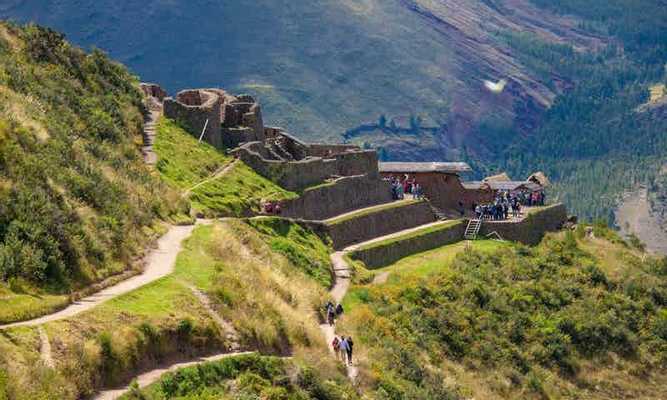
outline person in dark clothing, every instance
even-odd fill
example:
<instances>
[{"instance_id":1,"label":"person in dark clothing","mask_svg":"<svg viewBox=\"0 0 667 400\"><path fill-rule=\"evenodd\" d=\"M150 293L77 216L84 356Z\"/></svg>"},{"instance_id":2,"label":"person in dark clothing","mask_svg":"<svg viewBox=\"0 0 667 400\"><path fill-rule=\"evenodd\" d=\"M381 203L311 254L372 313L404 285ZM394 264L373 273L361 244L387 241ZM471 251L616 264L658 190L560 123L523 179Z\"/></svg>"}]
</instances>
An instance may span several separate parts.
<instances>
[{"instance_id":1,"label":"person in dark clothing","mask_svg":"<svg viewBox=\"0 0 667 400\"><path fill-rule=\"evenodd\" d=\"M351 336L348 336L346 340L347 344L347 351L348 361L349 365L352 365L353 349L354 343Z\"/></svg>"},{"instance_id":2,"label":"person in dark clothing","mask_svg":"<svg viewBox=\"0 0 667 400\"><path fill-rule=\"evenodd\" d=\"M338 303L335 309L335 311L337 316L339 316L343 314L344 310L342 304Z\"/></svg>"}]
</instances>

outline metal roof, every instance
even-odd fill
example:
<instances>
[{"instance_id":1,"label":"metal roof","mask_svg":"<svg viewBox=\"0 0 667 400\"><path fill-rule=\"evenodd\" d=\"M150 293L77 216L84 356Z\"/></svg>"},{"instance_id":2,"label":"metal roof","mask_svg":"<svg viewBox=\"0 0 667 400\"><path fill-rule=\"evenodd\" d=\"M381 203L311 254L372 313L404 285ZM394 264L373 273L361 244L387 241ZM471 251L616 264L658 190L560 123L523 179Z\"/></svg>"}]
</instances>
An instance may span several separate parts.
<instances>
[{"instance_id":1,"label":"metal roof","mask_svg":"<svg viewBox=\"0 0 667 400\"><path fill-rule=\"evenodd\" d=\"M532 191L538 191L543 187L531 181L471 181L469 182L461 182L465 189L474 190L479 190L487 187L493 190L505 190L512 191L522 189L526 189Z\"/></svg>"},{"instance_id":2,"label":"metal roof","mask_svg":"<svg viewBox=\"0 0 667 400\"><path fill-rule=\"evenodd\" d=\"M468 164L463 162L379 162L379 171L386 173L420 173L431 172L457 174L457 173L468 172L472 170Z\"/></svg>"}]
</instances>

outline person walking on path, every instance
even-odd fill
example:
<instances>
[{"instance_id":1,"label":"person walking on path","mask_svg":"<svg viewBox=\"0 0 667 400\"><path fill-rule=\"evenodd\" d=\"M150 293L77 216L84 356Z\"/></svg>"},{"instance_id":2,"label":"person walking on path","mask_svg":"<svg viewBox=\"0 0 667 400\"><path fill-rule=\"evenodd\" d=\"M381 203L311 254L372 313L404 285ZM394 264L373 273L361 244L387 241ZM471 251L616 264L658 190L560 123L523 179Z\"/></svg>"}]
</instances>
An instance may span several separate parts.
<instances>
[{"instance_id":1,"label":"person walking on path","mask_svg":"<svg viewBox=\"0 0 667 400\"><path fill-rule=\"evenodd\" d=\"M344 310L342 304L338 303L335 309L336 316L337 318L341 316L343 314Z\"/></svg>"},{"instance_id":2,"label":"person walking on path","mask_svg":"<svg viewBox=\"0 0 667 400\"><path fill-rule=\"evenodd\" d=\"M353 349L354 343L352 339L352 337L347 337L346 341L347 345L347 350L346 348L347 354L348 365L350 365L350 367L353 363L352 359L353 355Z\"/></svg>"},{"instance_id":3,"label":"person walking on path","mask_svg":"<svg viewBox=\"0 0 667 400\"><path fill-rule=\"evenodd\" d=\"M335 336L332 342L332 347L336 358L340 358L339 357L344 361L343 355L340 348L340 339L336 336Z\"/></svg>"},{"instance_id":4,"label":"person walking on path","mask_svg":"<svg viewBox=\"0 0 667 400\"><path fill-rule=\"evenodd\" d=\"M329 325L332 326L334 325L335 315L335 310L333 304L329 302L327 305L327 320Z\"/></svg>"},{"instance_id":5,"label":"person walking on path","mask_svg":"<svg viewBox=\"0 0 667 400\"><path fill-rule=\"evenodd\" d=\"M349 360L348 358L350 353L350 349L348 341L343 335L340 344L340 348L343 364L348 364Z\"/></svg>"}]
</instances>

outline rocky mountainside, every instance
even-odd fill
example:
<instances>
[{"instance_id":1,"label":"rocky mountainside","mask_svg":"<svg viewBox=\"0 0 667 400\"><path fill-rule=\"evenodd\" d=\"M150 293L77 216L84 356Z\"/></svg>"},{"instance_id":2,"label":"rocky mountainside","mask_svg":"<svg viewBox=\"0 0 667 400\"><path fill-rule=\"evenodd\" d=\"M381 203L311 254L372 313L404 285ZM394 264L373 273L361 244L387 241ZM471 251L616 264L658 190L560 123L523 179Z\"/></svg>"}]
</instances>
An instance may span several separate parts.
<instances>
[{"instance_id":1,"label":"rocky mountainside","mask_svg":"<svg viewBox=\"0 0 667 400\"><path fill-rule=\"evenodd\" d=\"M416 140L408 135L363 135L360 140L383 146L395 157L413 158L419 154L429 157L457 157L464 144L479 152L485 149L475 144L485 140L478 126L490 122L512 125L515 119L526 132L536 125L541 111L549 107L560 92L572 84L566 75L542 76L521 59L507 43L509 32L524 32L552 43L571 43L581 52L601 47L602 39L579 30L577 19L544 12L526 0L491 1L395 0L334 1L324 0L310 2L308 7L288 1L244 1L226 2L200 1L196 5L155 0L132 6L106 0L87 4L75 1L11 0L0 9L2 16L34 21L55 27L80 44L101 47L132 68L145 80L158 81L173 91L187 87L213 85L254 92L267 107L268 120L312 139L339 140L344 131L374 121L383 113L400 125L412 115L419 117L422 125L436 128L432 134L424 134ZM502 91L488 90L484 80L495 83L502 80L507 82ZM418 150L409 144L418 144Z\"/></svg>"},{"instance_id":2,"label":"rocky mountainside","mask_svg":"<svg viewBox=\"0 0 667 400\"><path fill-rule=\"evenodd\" d=\"M543 168L556 184L552 196L567 201L572 211L583 217L613 220L618 195L639 185L651 187L667 153L665 101L652 99L665 82L667 11L663 0L557 0L315 0L307 3L273 0L201 1L193 2L155 0L126 4L105 0L95 2L31 0L5 0L0 6L0 16L45 24L63 32L78 45L101 47L135 71L144 80L158 81L172 92L182 88L216 86L256 95L264 107L266 121L310 140L348 141L378 148L383 158L399 160L458 160L470 162L479 175L505 170L517 178Z\"/></svg>"}]
</instances>

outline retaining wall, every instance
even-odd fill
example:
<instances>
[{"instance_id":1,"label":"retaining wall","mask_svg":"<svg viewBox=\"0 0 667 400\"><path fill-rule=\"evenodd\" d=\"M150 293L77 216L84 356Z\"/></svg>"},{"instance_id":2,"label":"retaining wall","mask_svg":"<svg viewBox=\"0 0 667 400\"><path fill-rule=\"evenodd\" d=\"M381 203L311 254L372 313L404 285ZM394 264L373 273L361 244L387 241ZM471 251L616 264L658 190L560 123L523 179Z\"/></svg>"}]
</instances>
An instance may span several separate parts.
<instances>
[{"instance_id":1,"label":"retaining wall","mask_svg":"<svg viewBox=\"0 0 667 400\"><path fill-rule=\"evenodd\" d=\"M328 224L328 231L333 243L334 249L339 250L355 243L361 243L368 240L422 225L434 222L437 220L432 210L425 201L413 203L381 209L377 211L346 219L339 222Z\"/></svg>"},{"instance_id":2,"label":"retaining wall","mask_svg":"<svg viewBox=\"0 0 667 400\"><path fill-rule=\"evenodd\" d=\"M563 204L559 203L531 213L522 221L517 223L497 221L484 221L480 230L480 237L483 237L495 231L505 240L515 241L529 245L535 245L539 243L547 232L557 231L561 229L567 219L567 209Z\"/></svg>"},{"instance_id":3,"label":"retaining wall","mask_svg":"<svg viewBox=\"0 0 667 400\"><path fill-rule=\"evenodd\" d=\"M465 232L466 224L462 221L458 221L451 225L445 225L442 227L437 227L425 228L423 233L418 232L407 234L404 239L398 238L384 242L369 245L368 247L353 251L349 254L352 259L363 261L367 268L372 269L380 268L391 264L405 257L461 241Z\"/></svg>"},{"instance_id":4,"label":"retaining wall","mask_svg":"<svg viewBox=\"0 0 667 400\"><path fill-rule=\"evenodd\" d=\"M377 165L377 156L375 151L360 151L337 154L332 158L325 159L318 157L309 157L296 161L275 160L263 150L264 144L260 142L251 142L244 144L233 151L234 154L261 175L288 190L299 191L324 182L328 178L336 176L348 176L367 175L378 180ZM358 195L358 193L350 193L350 195Z\"/></svg>"},{"instance_id":5,"label":"retaining wall","mask_svg":"<svg viewBox=\"0 0 667 400\"><path fill-rule=\"evenodd\" d=\"M285 217L313 220L325 220L355 210L392 201L390 189L386 183L378 179L365 176L341 177L334 182L305 190L299 198L281 202L282 211L281 215Z\"/></svg>"}]
</instances>

